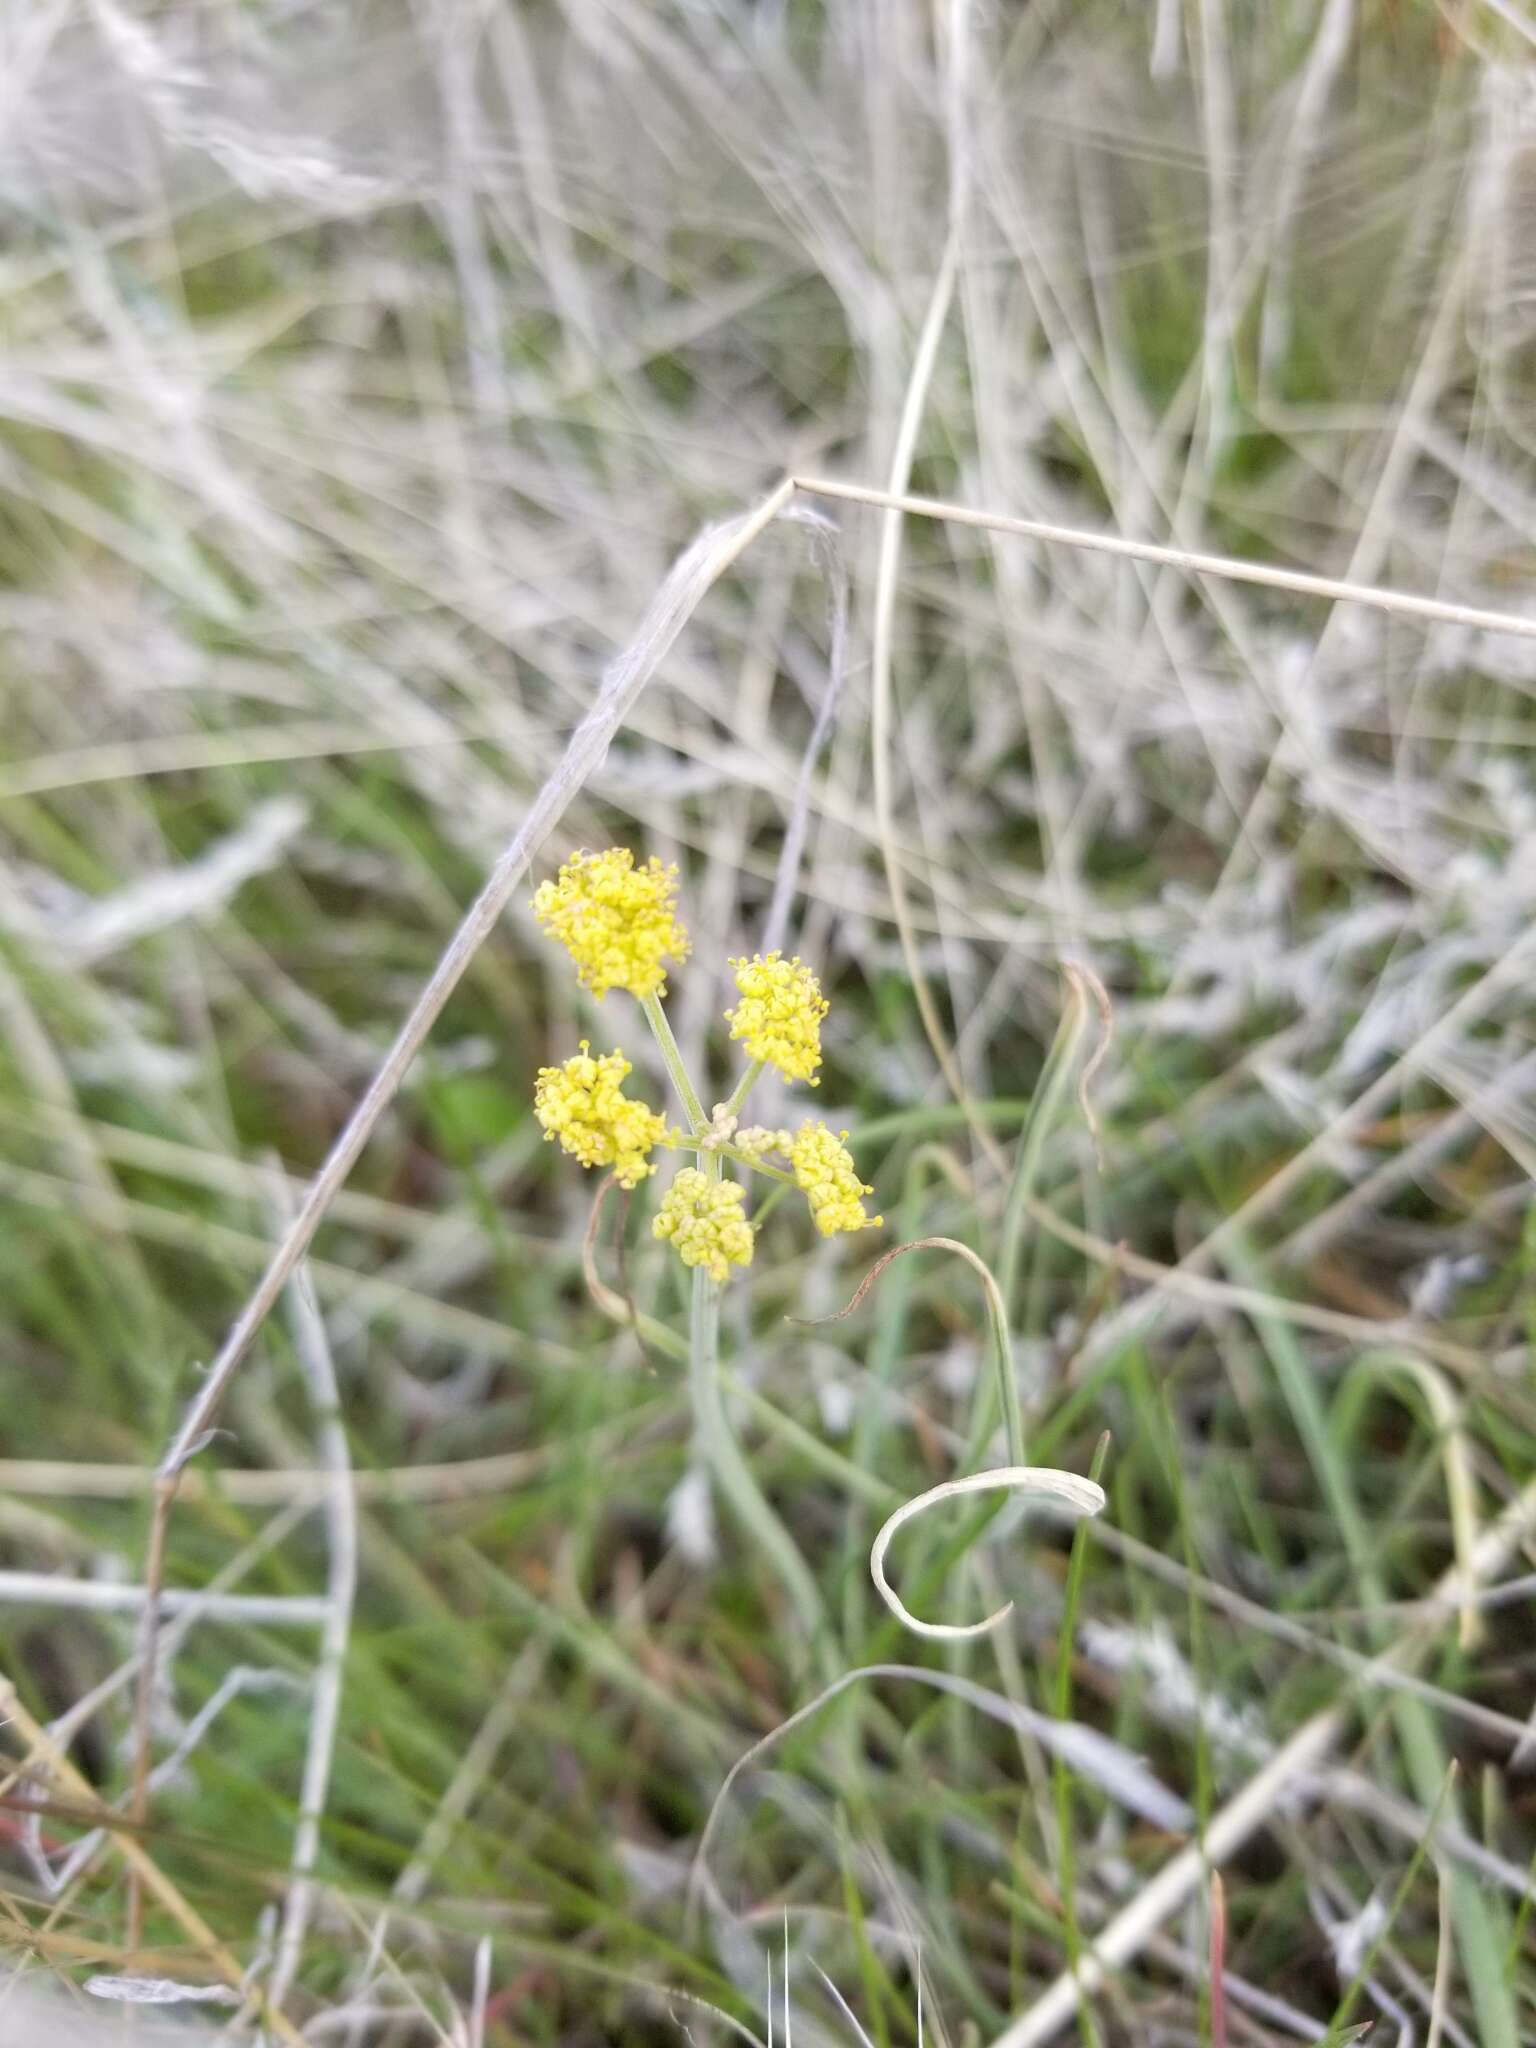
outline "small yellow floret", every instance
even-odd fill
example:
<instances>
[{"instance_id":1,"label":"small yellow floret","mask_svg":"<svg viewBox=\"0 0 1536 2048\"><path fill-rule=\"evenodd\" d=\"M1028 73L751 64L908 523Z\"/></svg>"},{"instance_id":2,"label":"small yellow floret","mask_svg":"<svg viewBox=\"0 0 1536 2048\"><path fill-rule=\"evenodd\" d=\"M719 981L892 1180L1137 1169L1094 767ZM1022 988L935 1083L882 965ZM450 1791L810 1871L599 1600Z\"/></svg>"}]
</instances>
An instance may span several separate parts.
<instances>
[{"instance_id":1,"label":"small yellow floret","mask_svg":"<svg viewBox=\"0 0 1536 2048\"><path fill-rule=\"evenodd\" d=\"M763 1162L770 1154L778 1153L788 1158L792 1143L791 1133L786 1129L755 1126L737 1128L731 1141L735 1149L753 1162Z\"/></svg>"},{"instance_id":2,"label":"small yellow floret","mask_svg":"<svg viewBox=\"0 0 1536 2048\"><path fill-rule=\"evenodd\" d=\"M815 976L797 957L786 961L779 952L730 960L742 1001L725 1013L732 1026L731 1038L744 1040L751 1059L770 1064L787 1078L815 1083L815 1070L821 1061L820 1025L830 1009Z\"/></svg>"},{"instance_id":3,"label":"small yellow floret","mask_svg":"<svg viewBox=\"0 0 1536 2048\"><path fill-rule=\"evenodd\" d=\"M675 914L677 868L664 866L656 856L638 868L629 849L615 848L596 854L578 852L560 868L557 880L542 883L531 902L536 918L572 954L581 981L599 999L615 986L642 998L665 991L665 960L682 961L689 951L689 937Z\"/></svg>"},{"instance_id":4,"label":"small yellow floret","mask_svg":"<svg viewBox=\"0 0 1536 2048\"><path fill-rule=\"evenodd\" d=\"M737 1182L713 1179L697 1168L683 1168L669 1186L653 1224L654 1236L671 1241L686 1266L703 1266L718 1283L727 1279L730 1265L747 1266L753 1258L754 1241L753 1228L743 1212L744 1190Z\"/></svg>"},{"instance_id":5,"label":"small yellow floret","mask_svg":"<svg viewBox=\"0 0 1536 2048\"><path fill-rule=\"evenodd\" d=\"M585 1167L612 1166L619 1184L630 1189L655 1170L647 1161L647 1156L666 1135L665 1118L624 1095L621 1084L633 1069L620 1050L593 1058L584 1039L579 1054L558 1066L539 1069L534 1110L548 1141L557 1141Z\"/></svg>"},{"instance_id":6,"label":"small yellow floret","mask_svg":"<svg viewBox=\"0 0 1536 2048\"><path fill-rule=\"evenodd\" d=\"M794 1136L790 1157L796 1181L807 1197L817 1229L826 1236L880 1226L884 1218L867 1216L861 1197L873 1192L871 1187L861 1182L844 1140L849 1133L834 1135L822 1121L803 1125Z\"/></svg>"}]
</instances>

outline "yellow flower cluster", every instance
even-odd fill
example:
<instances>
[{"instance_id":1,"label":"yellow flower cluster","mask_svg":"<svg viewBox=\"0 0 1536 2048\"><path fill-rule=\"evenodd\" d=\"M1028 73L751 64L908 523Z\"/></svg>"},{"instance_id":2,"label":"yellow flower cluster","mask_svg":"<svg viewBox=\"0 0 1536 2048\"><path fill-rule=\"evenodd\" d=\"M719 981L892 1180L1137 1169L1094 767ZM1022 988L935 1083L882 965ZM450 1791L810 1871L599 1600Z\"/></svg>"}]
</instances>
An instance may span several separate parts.
<instances>
[{"instance_id":1,"label":"yellow flower cluster","mask_svg":"<svg viewBox=\"0 0 1536 2048\"><path fill-rule=\"evenodd\" d=\"M779 952L730 960L742 1001L725 1013L731 1024L731 1038L745 1041L750 1058L771 1065L787 1078L817 1085L814 1076L821 1059L820 1026L830 1007L815 976L797 957L786 961Z\"/></svg>"},{"instance_id":2,"label":"yellow flower cluster","mask_svg":"<svg viewBox=\"0 0 1536 2048\"><path fill-rule=\"evenodd\" d=\"M648 1155L666 1135L666 1119L623 1094L622 1083L633 1068L620 1051L592 1057L587 1040L582 1040L580 1053L559 1066L540 1068L535 1093L535 1113L548 1141L557 1141L585 1167L612 1166L619 1184L631 1189L656 1169L647 1163Z\"/></svg>"},{"instance_id":3,"label":"yellow flower cluster","mask_svg":"<svg viewBox=\"0 0 1536 2048\"><path fill-rule=\"evenodd\" d=\"M835 1136L822 1121L803 1125L794 1136L790 1154L795 1179L808 1200L814 1222L821 1233L826 1236L880 1226L884 1218L867 1216L861 1197L874 1191L861 1181L845 1143L847 1131Z\"/></svg>"},{"instance_id":4,"label":"yellow flower cluster","mask_svg":"<svg viewBox=\"0 0 1536 2048\"><path fill-rule=\"evenodd\" d=\"M631 1189L655 1170L648 1157L659 1144L683 1142L706 1154L728 1151L740 1165L788 1178L769 1158L786 1159L820 1233L827 1236L875 1227L884 1219L867 1214L863 1198L873 1191L860 1180L843 1133L835 1134L821 1121L797 1130L738 1125L737 1110L759 1066L770 1065L789 1080L817 1085L821 1027L830 1007L815 976L801 960L773 952L730 960L740 1001L724 1014L755 1065L736 1095L706 1125L664 1019L652 1008L650 1018L680 1093L693 1111L694 1128L687 1139L648 1107L625 1096L622 1084L633 1068L620 1051L594 1057L584 1039L578 1056L539 1071L534 1108L548 1140L556 1140L585 1167L611 1167L620 1183ZM540 924L570 952L583 984L598 998L619 987L644 1000L664 993L667 962L685 959L691 943L676 914L677 870L652 857L641 866L626 847L576 853L535 894L532 907ZM745 1211L744 1186L696 1168L683 1168L666 1191L653 1225L655 1237L671 1242L685 1265L703 1270L718 1283L753 1259L754 1229Z\"/></svg>"},{"instance_id":5,"label":"yellow flower cluster","mask_svg":"<svg viewBox=\"0 0 1536 2048\"><path fill-rule=\"evenodd\" d=\"M581 981L599 999L613 988L623 988L640 999L665 990L665 960L682 961L689 951L690 939L675 914L677 871L654 856L638 869L628 848L615 848L596 854L578 852L560 868L557 880L542 883L531 903L537 920L572 954Z\"/></svg>"},{"instance_id":6,"label":"yellow flower cluster","mask_svg":"<svg viewBox=\"0 0 1536 2048\"><path fill-rule=\"evenodd\" d=\"M791 1134L787 1129L758 1126L738 1127L729 1142L750 1161L761 1163L773 1152L789 1157L792 1144Z\"/></svg>"},{"instance_id":7,"label":"yellow flower cluster","mask_svg":"<svg viewBox=\"0 0 1536 2048\"><path fill-rule=\"evenodd\" d=\"M682 1168L666 1191L653 1225L654 1236L671 1241L686 1267L704 1267L716 1283L725 1281L731 1265L746 1266L753 1260L754 1232L744 1213L744 1190L739 1183L714 1179L697 1168Z\"/></svg>"}]
</instances>

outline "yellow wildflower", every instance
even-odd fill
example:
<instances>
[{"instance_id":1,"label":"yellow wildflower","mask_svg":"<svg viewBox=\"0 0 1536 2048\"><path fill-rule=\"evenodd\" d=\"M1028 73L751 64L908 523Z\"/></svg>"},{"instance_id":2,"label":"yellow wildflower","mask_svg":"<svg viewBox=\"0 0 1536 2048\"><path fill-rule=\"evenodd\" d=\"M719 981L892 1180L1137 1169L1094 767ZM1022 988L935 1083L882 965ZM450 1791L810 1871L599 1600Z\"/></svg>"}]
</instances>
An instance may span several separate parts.
<instances>
[{"instance_id":1,"label":"yellow wildflower","mask_svg":"<svg viewBox=\"0 0 1536 2048\"><path fill-rule=\"evenodd\" d=\"M830 1007L815 976L797 957L786 961L779 952L730 960L742 1001L726 1015L732 1026L731 1038L744 1040L751 1059L772 1065L787 1078L815 1083L814 1074L821 1060L820 1026Z\"/></svg>"},{"instance_id":2,"label":"yellow wildflower","mask_svg":"<svg viewBox=\"0 0 1536 2048\"><path fill-rule=\"evenodd\" d=\"M531 902L536 918L571 953L581 981L599 999L615 986L642 998L665 991L665 959L682 960L689 953L689 937L675 914L677 868L664 866L656 856L638 868L629 849L615 848L596 854L578 852L562 866L556 880L542 883Z\"/></svg>"},{"instance_id":3,"label":"yellow wildflower","mask_svg":"<svg viewBox=\"0 0 1536 2048\"><path fill-rule=\"evenodd\" d=\"M671 1241L686 1266L704 1266L714 1280L724 1282L731 1264L745 1266L752 1261L754 1245L753 1228L743 1212L744 1190L737 1182L713 1179L698 1168L680 1169L663 1198L652 1228L654 1236Z\"/></svg>"},{"instance_id":4,"label":"yellow wildflower","mask_svg":"<svg viewBox=\"0 0 1536 2048\"><path fill-rule=\"evenodd\" d=\"M861 1182L844 1141L847 1131L834 1135L822 1121L803 1125L794 1136L790 1156L796 1181L807 1197L817 1229L826 1236L882 1225L884 1218L867 1216L861 1197L873 1192L871 1187Z\"/></svg>"},{"instance_id":5,"label":"yellow wildflower","mask_svg":"<svg viewBox=\"0 0 1536 2048\"><path fill-rule=\"evenodd\" d=\"M535 1113L548 1141L557 1141L585 1167L612 1166L619 1184L630 1189L655 1170L646 1157L666 1135L665 1118L624 1095L621 1084L633 1068L619 1050L592 1058L588 1041L582 1040L580 1053L559 1066L540 1068L536 1085Z\"/></svg>"},{"instance_id":6,"label":"yellow wildflower","mask_svg":"<svg viewBox=\"0 0 1536 2048\"><path fill-rule=\"evenodd\" d=\"M788 1157L792 1143L791 1134L787 1129L758 1126L737 1127L731 1140L735 1149L754 1162L764 1161L771 1153L778 1153Z\"/></svg>"}]
</instances>

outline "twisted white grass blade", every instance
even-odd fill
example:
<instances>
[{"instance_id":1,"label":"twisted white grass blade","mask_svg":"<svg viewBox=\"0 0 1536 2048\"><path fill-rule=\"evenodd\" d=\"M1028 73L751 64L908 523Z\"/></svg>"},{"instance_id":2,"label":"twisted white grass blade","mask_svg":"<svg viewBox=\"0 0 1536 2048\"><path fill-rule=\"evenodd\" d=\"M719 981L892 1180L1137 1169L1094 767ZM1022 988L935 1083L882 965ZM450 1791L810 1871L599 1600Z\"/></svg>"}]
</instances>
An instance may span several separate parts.
<instances>
[{"instance_id":1,"label":"twisted white grass blade","mask_svg":"<svg viewBox=\"0 0 1536 2048\"><path fill-rule=\"evenodd\" d=\"M230 1987L218 1984L189 1984L166 1978L95 1975L86 1980L84 1988L87 1993L102 2000L135 2005L193 2003L239 2005L242 1996Z\"/></svg>"},{"instance_id":2,"label":"twisted white grass blade","mask_svg":"<svg viewBox=\"0 0 1536 2048\"><path fill-rule=\"evenodd\" d=\"M246 881L273 867L309 817L307 804L292 796L275 798L256 805L240 828L182 866L142 876L107 896L83 904L62 920L51 935L62 952L81 965L89 965L145 937L183 921L209 917L224 909Z\"/></svg>"},{"instance_id":3,"label":"twisted white grass blade","mask_svg":"<svg viewBox=\"0 0 1536 2048\"><path fill-rule=\"evenodd\" d=\"M1102 1489L1093 1481L1053 1468L1001 1467L941 1483L906 1502L889 1517L876 1536L870 1555L870 1572L876 1588L892 1613L916 1634L935 1639L954 1640L972 1638L996 1628L1013 1610L1011 1601L980 1623L950 1625L924 1622L907 1609L885 1576L884 1562L891 1540L901 1527L931 1507L954 1497L989 1491L1008 1490L1064 1507L1073 1517L1097 1516L1107 1503Z\"/></svg>"},{"instance_id":4,"label":"twisted white grass blade","mask_svg":"<svg viewBox=\"0 0 1536 2048\"><path fill-rule=\"evenodd\" d=\"M1127 1811L1172 1835L1190 1832L1196 1817L1189 1803L1163 1786L1137 1757L1093 1727L1073 1721L1058 1722L1044 1715L1036 1716L1036 1733L1041 1745Z\"/></svg>"},{"instance_id":5,"label":"twisted white grass blade","mask_svg":"<svg viewBox=\"0 0 1536 2048\"><path fill-rule=\"evenodd\" d=\"M124 2015L88 2006L36 1971L29 1979L9 1967L0 1971L0 2048L36 2048L43 2042L50 2048L117 2048L125 2040ZM210 2048L225 2035L223 2026L215 2034L212 2021L197 2026L186 2012L175 2018L140 2009L132 2017L133 2048ZM100 1983L139 1982L108 1977L95 1979L88 1990Z\"/></svg>"},{"instance_id":6,"label":"twisted white grass blade","mask_svg":"<svg viewBox=\"0 0 1536 2048\"><path fill-rule=\"evenodd\" d=\"M1260 1715L1247 1705L1235 1703L1218 1693L1204 1689L1180 1651L1167 1624L1156 1617L1147 1625L1086 1620L1080 1632L1081 1647L1089 1660L1117 1673L1133 1673L1144 1681L1146 1702L1153 1714L1170 1723L1199 1726L1219 1753L1261 1761L1273 1751Z\"/></svg>"}]
</instances>

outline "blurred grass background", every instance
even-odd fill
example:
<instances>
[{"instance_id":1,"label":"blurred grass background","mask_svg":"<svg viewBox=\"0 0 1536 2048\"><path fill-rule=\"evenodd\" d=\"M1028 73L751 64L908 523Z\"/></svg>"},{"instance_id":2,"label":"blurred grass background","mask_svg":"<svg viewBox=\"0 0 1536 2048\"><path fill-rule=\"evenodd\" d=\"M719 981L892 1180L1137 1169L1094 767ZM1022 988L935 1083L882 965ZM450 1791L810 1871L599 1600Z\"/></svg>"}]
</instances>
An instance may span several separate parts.
<instances>
[{"instance_id":1,"label":"blurred grass background","mask_svg":"<svg viewBox=\"0 0 1536 2048\"><path fill-rule=\"evenodd\" d=\"M134 1617L65 1608L21 1573L121 1584L141 1575L149 1472L281 1226L274 1172L301 1189L678 549L790 470L884 483L946 247L956 280L920 412L911 488L993 508L1529 613L1535 499L1532 25L1513 4L924 5L914 0L143 6L61 0L4 19L0 285L0 1284L4 1669L106 1799L126 1788ZM818 1114L852 1125L893 1241L944 1232L996 1258L1008 1185L937 1068L892 918L890 862L974 1113L1011 1156L1062 1007L1061 958L1090 963L1114 1003L1101 1166L1080 1117L1049 1133L1039 1193L1097 1242L1173 1268L1221 1228L1207 1278L1275 1297L1262 1315L1028 1232L1009 1291L1035 1457L1084 1472L1107 1429L1109 1507L1069 1612L1065 1537L994 1538L958 1571L936 1537L903 1551L910 1604L963 1618L1015 1597L1011 1629L962 1648L903 1639L864 1577L883 1513L955 1468L987 1330L974 1277L938 1254L900 1261L847 1323L794 1327L845 1302L870 1260L776 1215L725 1316L736 1428L821 1588L840 1668L898 1659L1047 1712L1112 1735L1201 1820L1348 1681L1338 1652L1379 1649L1454 1555L1445 1461L1454 1442L1487 1522L1533 1477L1530 923L1536 880L1530 642L1289 597L934 522L908 520L893 637L892 831L872 809L870 627L879 515L829 500L854 596L848 682L813 792L793 939L834 998ZM768 2036L767 1969L786 1970L797 2040L914 2040L920 1955L928 2040L992 2042L1182 1839L1019 1730L909 1678L869 1680L769 1751L722 1810L704 1919L686 1916L688 1864L730 1763L814 1695L821 1671L767 1564L685 1490L691 1428L681 1371L598 1313L580 1272L591 1191L532 1124L532 1074L586 1032L661 1084L634 1016L586 1006L521 891L321 1232L312 1268L358 1481L359 1574L313 1920L291 2009L314 2040L587 2044ZM1532 1700L1529 1611L1517 1586L1474 1635L1437 1631L1417 1719L1367 1693L1341 1750L1226 1867L1230 2009L1213 2017L1203 1920L1176 1915L1080 2023L1084 2040L1320 2039L1361 1964L1353 2017L1491 2043L1536 2033L1527 1910L1536 1805L1514 1738ZM618 842L680 862L695 952L671 1008L693 1068L724 1082L724 957L756 942L828 663L827 584L802 528L778 525L709 598L547 853ZM313 1709L314 1631L231 1616L187 1628L161 1690L153 1854L244 1961L271 1954ZM312 1408L291 1321L273 1318L173 1519L170 1585L313 1596L327 1575ZM121 1951L122 1870L107 1847L57 1882L77 1826L4 1816L10 1945L69 1977ZM685 1298L639 1196L623 1226L622 1285L674 1328ZM1358 1362L1383 1347L1436 1368L1442 1406ZM1413 1861L1452 1756L1451 1835ZM198 1974L175 1927L150 1915L165 1974Z\"/></svg>"}]
</instances>

